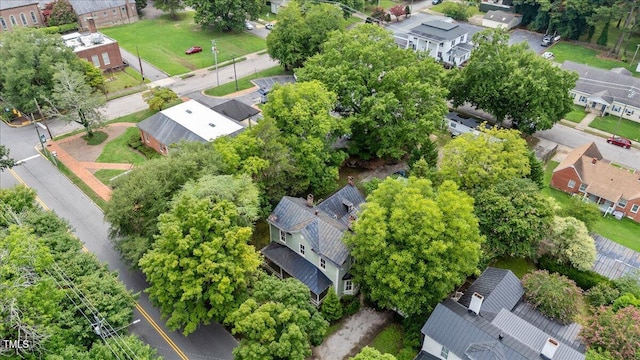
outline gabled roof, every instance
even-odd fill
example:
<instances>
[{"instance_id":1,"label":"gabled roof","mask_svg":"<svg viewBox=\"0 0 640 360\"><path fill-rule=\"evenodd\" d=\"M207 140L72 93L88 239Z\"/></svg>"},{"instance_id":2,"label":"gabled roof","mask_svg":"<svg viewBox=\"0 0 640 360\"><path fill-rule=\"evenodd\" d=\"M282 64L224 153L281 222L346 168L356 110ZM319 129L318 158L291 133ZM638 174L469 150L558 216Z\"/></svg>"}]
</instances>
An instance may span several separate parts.
<instances>
[{"instance_id":1,"label":"gabled roof","mask_svg":"<svg viewBox=\"0 0 640 360\"><path fill-rule=\"evenodd\" d=\"M271 224L289 233L299 232L311 245L313 251L331 261L338 266L342 266L349 256L349 252L342 240L343 236L349 225L349 216L355 217L361 206L365 201L364 197L355 186L347 185L316 206L308 207L305 198L283 197L267 220Z\"/></svg>"},{"instance_id":2,"label":"gabled roof","mask_svg":"<svg viewBox=\"0 0 640 360\"><path fill-rule=\"evenodd\" d=\"M583 183L588 185L586 191L591 194L593 194L616 203L621 198L629 200L640 198L640 172L630 172L627 170L616 167L605 161L602 161L602 156L595 143L591 142L575 149L555 168L554 173L569 168L574 168Z\"/></svg>"},{"instance_id":3,"label":"gabled roof","mask_svg":"<svg viewBox=\"0 0 640 360\"><path fill-rule=\"evenodd\" d=\"M586 351L585 345L580 340L578 336L582 326L576 323L572 323L565 325L563 325L543 315L527 302L522 301L511 311L519 317L554 338L578 351L582 353Z\"/></svg>"},{"instance_id":4,"label":"gabled roof","mask_svg":"<svg viewBox=\"0 0 640 360\"><path fill-rule=\"evenodd\" d=\"M235 99L233 99L213 107L211 109L228 117L236 121L242 121L251 117L259 113L260 111L239 101Z\"/></svg>"},{"instance_id":5,"label":"gabled roof","mask_svg":"<svg viewBox=\"0 0 640 360\"><path fill-rule=\"evenodd\" d=\"M316 294L320 294L330 287L332 283L323 272L287 247L273 242L272 242L261 250L262 255L263 254L283 269L292 276L304 283L307 287Z\"/></svg>"},{"instance_id":6,"label":"gabled roof","mask_svg":"<svg viewBox=\"0 0 640 360\"><path fill-rule=\"evenodd\" d=\"M125 0L69 0L73 8L78 15L82 15L87 14L94 12L102 11L116 7L125 6L126 2ZM132 0L131 3L135 3Z\"/></svg>"},{"instance_id":7,"label":"gabled roof","mask_svg":"<svg viewBox=\"0 0 640 360\"><path fill-rule=\"evenodd\" d=\"M499 10L490 10L484 15L483 19L485 19L497 22L508 25L512 20L518 16L517 14L513 13L511 13Z\"/></svg>"},{"instance_id":8,"label":"gabled roof","mask_svg":"<svg viewBox=\"0 0 640 360\"><path fill-rule=\"evenodd\" d=\"M618 278L633 270L640 269L640 253L614 242L599 235L593 235L597 251L596 262L592 269L596 272L613 280Z\"/></svg>"},{"instance_id":9,"label":"gabled roof","mask_svg":"<svg viewBox=\"0 0 640 360\"><path fill-rule=\"evenodd\" d=\"M484 318L492 319L502 309L512 310L520 300L524 292L521 282L510 270L488 267L481 275L467 290L463 296L459 299L459 303L468 308L473 294L475 291L484 297L480 311L480 313Z\"/></svg>"},{"instance_id":10,"label":"gabled roof","mask_svg":"<svg viewBox=\"0 0 640 360\"><path fill-rule=\"evenodd\" d=\"M466 27L460 24L447 22L440 20L434 20L425 22L418 26L413 28L409 32L410 34L438 42L456 39L462 35L467 33L470 31Z\"/></svg>"},{"instance_id":11,"label":"gabled roof","mask_svg":"<svg viewBox=\"0 0 640 360\"><path fill-rule=\"evenodd\" d=\"M29 5L35 4L39 4L39 0L1 0L0 3L0 11Z\"/></svg>"},{"instance_id":12,"label":"gabled roof","mask_svg":"<svg viewBox=\"0 0 640 360\"><path fill-rule=\"evenodd\" d=\"M640 79L634 77L623 71L598 69L590 66L576 63L569 61L565 61L561 66L561 69L578 72L579 78L574 89L577 91L588 94L593 94L607 90L609 96L617 102L637 107L640 107Z\"/></svg>"},{"instance_id":13,"label":"gabled roof","mask_svg":"<svg viewBox=\"0 0 640 360\"><path fill-rule=\"evenodd\" d=\"M163 144L168 145L181 141L181 140L207 142L212 141L218 137L228 135L235 135L244 130L243 126L232 120L208 108L195 100L190 100L159 112L141 122L137 125L140 129L146 132Z\"/></svg>"}]
</instances>

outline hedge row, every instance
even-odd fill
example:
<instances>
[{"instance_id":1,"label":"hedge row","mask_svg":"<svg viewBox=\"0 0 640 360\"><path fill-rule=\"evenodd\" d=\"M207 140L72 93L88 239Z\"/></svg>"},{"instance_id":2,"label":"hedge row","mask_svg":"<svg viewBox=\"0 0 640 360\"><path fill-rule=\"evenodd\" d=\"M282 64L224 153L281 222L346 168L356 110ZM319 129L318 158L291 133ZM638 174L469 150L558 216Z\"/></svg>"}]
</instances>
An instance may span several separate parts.
<instances>
[{"instance_id":1,"label":"hedge row","mask_svg":"<svg viewBox=\"0 0 640 360\"><path fill-rule=\"evenodd\" d=\"M39 30L45 33L50 34L62 34L67 33L72 31L76 31L80 28L79 27L78 23L69 23L71 24L67 24L56 26L45 27L43 28L39 28Z\"/></svg>"},{"instance_id":2,"label":"hedge row","mask_svg":"<svg viewBox=\"0 0 640 360\"><path fill-rule=\"evenodd\" d=\"M577 286L586 291L601 283L605 283L612 286L612 282L608 278L590 270L579 270L569 266L560 264L554 259L548 256L544 256L539 259L538 266L540 269L544 269L550 272L556 272L569 278L575 282Z\"/></svg>"}]
</instances>

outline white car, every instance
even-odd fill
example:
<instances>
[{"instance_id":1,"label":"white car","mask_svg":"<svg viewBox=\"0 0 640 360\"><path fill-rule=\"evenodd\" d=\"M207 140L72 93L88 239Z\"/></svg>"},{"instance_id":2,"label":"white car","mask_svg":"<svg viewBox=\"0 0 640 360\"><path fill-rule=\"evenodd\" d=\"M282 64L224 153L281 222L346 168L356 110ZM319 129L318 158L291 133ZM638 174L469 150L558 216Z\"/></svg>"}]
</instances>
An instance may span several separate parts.
<instances>
[{"instance_id":1,"label":"white car","mask_svg":"<svg viewBox=\"0 0 640 360\"><path fill-rule=\"evenodd\" d=\"M545 59L553 59L554 57L554 56L553 52L547 51L542 54L542 57Z\"/></svg>"},{"instance_id":2,"label":"white car","mask_svg":"<svg viewBox=\"0 0 640 360\"><path fill-rule=\"evenodd\" d=\"M254 28L252 24L248 21L245 21L245 29L248 30L253 30Z\"/></svg>"}]
</instances>

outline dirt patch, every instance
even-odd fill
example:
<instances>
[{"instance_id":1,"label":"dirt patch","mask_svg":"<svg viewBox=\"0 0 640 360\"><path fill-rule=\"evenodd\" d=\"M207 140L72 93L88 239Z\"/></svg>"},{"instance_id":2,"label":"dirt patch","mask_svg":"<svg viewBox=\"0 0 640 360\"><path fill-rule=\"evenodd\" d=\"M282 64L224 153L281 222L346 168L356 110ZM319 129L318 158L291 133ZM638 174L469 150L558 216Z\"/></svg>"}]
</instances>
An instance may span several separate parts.
<instances>
[{"instance_id":1,"label":"dirt patch","mask_svg":"<svg viewBox=\"0 0 640 360\"><path fill-rule=\"evenodd\" d=\"M102 152L107 143L113 140L124 133L126 129L136 124L122 123L111 124L99 129L108 135L107 139L99 145L88 145L86 141L81 137L85 135L84 132L59 141L59 146L63 149L79 162L95 162Z\"/></svg>"}]
</instances>

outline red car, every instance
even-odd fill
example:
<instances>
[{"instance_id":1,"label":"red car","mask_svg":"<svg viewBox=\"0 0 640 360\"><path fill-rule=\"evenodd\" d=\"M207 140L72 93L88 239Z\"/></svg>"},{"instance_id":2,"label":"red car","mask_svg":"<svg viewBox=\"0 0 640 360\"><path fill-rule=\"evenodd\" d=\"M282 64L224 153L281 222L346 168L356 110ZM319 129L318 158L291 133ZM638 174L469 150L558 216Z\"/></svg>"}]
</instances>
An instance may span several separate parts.
<instances>
[{"instance_id":1,"label":"red car","mask_svg":"<svg viewBox=\"0 0 640 360\"><path fill-rule=\"evenodd\" d=\"M613 135L615 136L612 136L607 139L607 143L616 145L625 148L629 149L632 145L631 141L625 138L617 136Z\"/></svg>"},{"instance_id":2,"label":"red car","mask_svg":"<svg viewBox=\"0 0 640 360\"><path fill-rule=\"evenodd\" d=\"M199 46L194 46L185 51L186 52L184 53L188 55L197 53L202 52L202 48Z\"/></svg>"}]
</instances>

